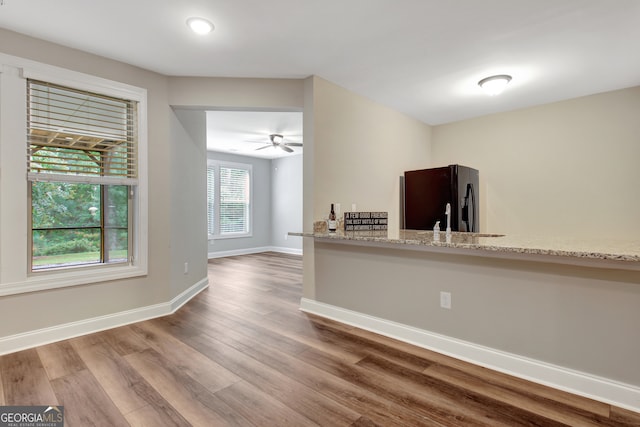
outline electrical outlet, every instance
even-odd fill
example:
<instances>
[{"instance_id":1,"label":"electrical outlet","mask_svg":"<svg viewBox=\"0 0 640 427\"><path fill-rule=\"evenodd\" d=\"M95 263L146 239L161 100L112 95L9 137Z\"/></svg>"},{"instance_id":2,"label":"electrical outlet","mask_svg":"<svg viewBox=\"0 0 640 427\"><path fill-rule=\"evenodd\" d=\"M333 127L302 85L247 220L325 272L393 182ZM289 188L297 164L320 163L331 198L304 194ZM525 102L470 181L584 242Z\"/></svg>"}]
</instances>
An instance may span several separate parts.
<instances>
[{"instance_id":1,"label":"electrical outlet","mask_svg":"<svg viewBox=\"0 0 640 427\"><path fill-rule=\"evenodd\" d=\"M339 217L340 217L341 208L341 204L339 203L335 203L335 212L338 218Z\"/></svg>"},{"instance_id":2,"label":"electrical outlet","mask_svg":"<svg viewBox=\"0 0 640 427\"><path fill-rule=\"evenodd\" d=\"M451 309L451 305L452 301L451 294L450 292L440 292L440 307L443 308L447 309Z\"/></svg>"},{"instance_id":3,"label":"electrical outlet","mask_svg":"<svg viewBox=\"0 0 640 427\"><path fill-rule=\"evenodd\" d=\"M185 262L184 265L184 274L188 274L188 262Z\"/></svg>"},{"instance_id":4,"label":"electrical outlet","mask_svg":"<svg viewBox=\"0 0 640 427\"><path fill-rule=\"evenodd\" d=\"M351 210L352 212L356 212L356 204L354 203L352 203Z\"/></svg>"},{"instance_id":5,"label":"electrical outlet","mask_svg":"<svg viewBox=\"0 0 640 427\"><path fill-rule=\"evenodd\" d=\"M285 241L288 240L288 233L285 233L284 238Z\"/></svg>"}]
</instances>

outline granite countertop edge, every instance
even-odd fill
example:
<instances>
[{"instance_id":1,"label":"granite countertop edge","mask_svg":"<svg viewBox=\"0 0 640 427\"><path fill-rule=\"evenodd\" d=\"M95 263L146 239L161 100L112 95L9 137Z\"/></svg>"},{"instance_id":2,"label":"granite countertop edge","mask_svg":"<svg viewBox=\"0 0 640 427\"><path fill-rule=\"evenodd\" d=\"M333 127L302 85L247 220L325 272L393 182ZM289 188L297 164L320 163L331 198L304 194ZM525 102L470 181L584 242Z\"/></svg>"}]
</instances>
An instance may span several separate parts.
<instances>
[{"instance_id":1,"label":"granite countertop edge","mask_svg":"<svg viewBox=\"0 0 640 427\"><path fill-rule=\"evenodd\" d=\"M486 237L472 233L452 233L451 243L445 242L445 233L440 233L439 240L434 240L432 231L400 230L397 237L388 237L385 232L340 232L335 233L323 232L316 232L288 233L293 236L311 237L326 240L368 242L395 245L417 246L485 251L497 253L510 253L616 261L631 263L640 263L640 242L597 239L547 238L540 236L533 237L521 236L494 236Z\"/></svg>"}]
</instances>

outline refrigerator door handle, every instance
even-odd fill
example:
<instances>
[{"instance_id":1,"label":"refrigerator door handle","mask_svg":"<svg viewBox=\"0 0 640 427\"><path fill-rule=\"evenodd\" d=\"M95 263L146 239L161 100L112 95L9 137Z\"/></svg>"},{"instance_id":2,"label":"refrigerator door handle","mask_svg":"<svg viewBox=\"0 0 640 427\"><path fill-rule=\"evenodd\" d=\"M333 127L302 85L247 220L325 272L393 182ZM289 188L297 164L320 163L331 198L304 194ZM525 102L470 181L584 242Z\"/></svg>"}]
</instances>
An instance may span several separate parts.
<instances>
[{"instance_id":1,"label":"refrigerator door handle","mask_svg":"<svg viewBox=\"0 0 640 427\"><path fill-rule=\"evenodd\" d=\"M476 207L475 194L474 189L472 184L468 183L466 188L466 192L465 196L463 200L462 209L462 220L466 226L466 231L470 232L472 231L476 231L475 205ZM471 199L471 219L470 221L469 204L469 199Z\"/></svg>"},{"instance_id":2,"label":"refrigerator door handle","mask_svg":"<svg viewBox=\"0 0 640 427\"><path fill-rule=\"evenodd\" d=\"M478 232L478 226L476 223L476 204L474 187L472 184L468 184L467 188L470 190L471 194L471 208L472 216L471 229L468 231Z\"/></svg>"}]
</instances>

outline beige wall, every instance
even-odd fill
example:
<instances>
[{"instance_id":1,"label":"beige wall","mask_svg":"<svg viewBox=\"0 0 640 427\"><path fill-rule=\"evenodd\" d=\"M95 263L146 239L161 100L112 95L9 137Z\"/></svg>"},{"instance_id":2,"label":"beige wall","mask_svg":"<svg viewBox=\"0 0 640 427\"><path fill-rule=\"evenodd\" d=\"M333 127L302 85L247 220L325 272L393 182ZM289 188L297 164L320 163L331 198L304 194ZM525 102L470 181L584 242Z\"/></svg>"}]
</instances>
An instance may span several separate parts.
<instances>
[{"instance_id":1,"label":"beige wall","mask_svg":"<svg viewBox=\"0 0 640 427\"><path fill-rule=\"evenodd\" d=\"M177 164L197 162L199 154L197 149L182 151L183 157L177 159L172 155L179 149L173 146L182 142L172 139L171 127L175 122L168 100L168 81L166 77L125 64L0 29L0 52L128 84L147 89L148 103L148 138L149 142L148 159L149 182L148 203L149 253L148 275L144 277L63 288L52 290L0 297L0 309L4 319L13 319L0 323L0 338L74 322L80 322L100 316L106 316L168 302L181 292L199 281L206 279L206 266L194 270L187 280L171 284L171 277L176 277L178 272L182 275L184 259L175 259L171 255L171 245L187 246L193 243L172 240L173 235L183 239L193 237L189 227L204 227L205 220L191 221L173 217L171 207L176 196L174 188L183 188L190 184L188 177L176 172ZM203 232L202 237L206 247L206 236ZM22 238L15 244L22 244Z\"/></svg>"},{"instance_id":2,"label":"beige wall","mask_svg":"<svg viewBox=\"0 0 640 427\"><path fill-rule=\"evenodd\" d=\"M331 203L341 203L342 211L351 210L351 204L356 202L358 211L388 211L390 227L399 227L399 178L405 170L427 167L430 163L431 141L431 127L425 124L349 91L318 77L313 77L313 130L313 180L314 216L316 220L327 218ZM305 223L306 228L312 224Z\"/></svg>"},{"instance_id":3,"label":"beige wall","mask_svg":"<svg viewBox=\"0 0 640 427\"><path fill-rule=\"evenodd\" d=\"M611 380L640 387L638 326L640 322L640 271L622 271L535 262L348 245L315 242L316 296L318 301L483 346ZM448 310L439 307L439 291L451 292L452 308Z\"/></svg>"},{"instance_id":4,"label":"beige wall","mask_svg":"<svg viewBox=\"0 0 640 427\"><path fill-rule=\"evenodd\" d=\"M305 79L304 106L304 130L305 152L303 162L304 185L303 192L303 226L306 231L312 230L314 221L328 218L330 203L340 203L343 212L351 209L352 202L356 204L359 211L389 211L389 227L397 228L399 224L399 177L403 171L428 166L430 161L431 139L431 130L430 126L353 93L321 78L314 76ZM304 286L303 293L306 298L315 298L315 272L313 246L311 239L305 239L303 243L303 280Z\"/></svg>"},{"instance_id":5,"label":"beige wall","mask_svg":"<svg viewBox=\"0 0 640 427\"><path fill-rule=\"evenodd\" d=\"M351 204L356 203L358 211L388 211L390 227L398 227L400 195L399 188L399 176L406 170L429 166L431 146L431 127L338 86L319 77L313 76L304 81L304 139L305 149L303 163L304 186L303 191L303 226L306 231L313 230L313 222L327 218L331 203L340 203L343 212L351 210ZM315 269L313 240L303 239L303 294L305 298L315 298Z\"/></svg>"},{"instance_id":6,"label":"beige wall","mask_svg":"<svg viewBox=\"0 0 640 427\"><path fill-rule=\"evenodd\" d=\"M244 109L272 111L300 111L304 104L303 79L262 79L240 78L202 77L170 77L169 100L170 105L199 109Z\"/></svg>"},{"instance_id":7,"label":"beige wall","mask_svg":"<svg viewBox=\"0 0 640 427\"><path fill-rule=\"evenodd\" d=\"M0 310L6 318L19 320L0 324L0 339L59 325L85 322L98 317L127 313L168 303L195 284L201 283L207 278L206 206L204 197L206 180L206 155L202 107L271 110L302 110L304 101L303 80L167 77L126 64L0 29L0 52L7 54L144 88L148 94L149 186L148 197L149 263L147 277L91 284L38 292L0 297ZM24 233L18 230L13 244L24 247ZM189 262L189 272L184 274L184 262ZM183 107L172 111L171 105ZM134 313L126 318L136 318Z\"/></svg>"},{"instance_id":8,"label":"beige wall","mask_svg":"<svg viewBox=\"0 0 640 427\"><path fill-rule=\"evenodd\" d=\"M498 114L434 127L432 141L432 166L460 163L480 169L481 181L481 230L487 232L546 235L633 238L640 238L640 198L637 186L640 181L640 86L511 112Z\"/></svg>"},{"instance_id":9,"label":"beige wall","mask_svg":"<svg viewBox=\"0 0 640 427\"><path fill-rule=\"evenodd\" d=\"M172 113L171 131L172 149L172 173L181 178L172 180L171 221L173 225L171 235L171 259L176 267L180 266L180 262L187 263L187 274L184 269L173 268L170 285L174 295L193 285L194 278L207 277L207 239L202 234L206 227L206 216L201 213L206 211L206 174L206 132L205 113L201 111L174 109Z\"/></svg>"},{"instance_id":10,"label":"beige wall","mask_svg":"<svg viewBox=\"0 0 640 427\"><path fill-rule=\"evenodd\" d=\"M484 231L576 233L586 232L596 237L606 223L612 235L637 235L640 197L634 187L640 180L635 163L640 157L638 139L640 132L640 87L432 128L317 77L287 81L262 81L251 79L169 78L114 61L0 30L0 52L23 57L146 88L149 102L149 273L148 277L1 297L0 310L6 319L20 319L0 324L0 338L68 322L75 322L168 301L201 277L183 276L184 255L195 258L192 275L206 274L205 209L185 220L185 206L201 206L204 178L193 187L198 171L204 168L201 121L171 111L170 104L193 109L205 107L233 108L304 109L304 229L310 230L314 220L326 217L330 202L342 203L343 212L356 202L359 210L389 210L392 228L398 225L398 178L405 170L458 162L481 169L483 197L483 227ZM519 263L518 270L498 259L487 264L451 257L408 254L381 250L343 250L320 245L316 254L312 239L304 239L304 296L323 301L478 343L526 355L640 386L637 373L625 371L636 366L628 358L639 353L632 325L638 325L637 274L584 273L578 268ZM432 310L442 285L453 292L454 310L445 313ZM193 164L195 170L182 174L184 166ZM521 339L530 335L537 346ZM565 203L566 194L571 194L572 203ZM589 346L594 339L605 344ZM496 334L485 332L496 327Z\"/></svg>"},{"instance_id":11,"label":"beige wall","mask_svg":"<svg viewBox=\"0 0 640 427\"><path fill-rule=\"evenodd\" d=\"M304 103L303 126L304 153L303 156L303 231L309 231L313 230L313 223L315 219L315 211L314 207L315 201L315 164L314 160L315 142L315 103L314 92L316 84L316 78L312 76L304 80ZM315 285L314 244L313 239L307 238L303 238L303 296L311 299L315 298Z\"/></svg>"},{"instance_id":12,"label":"beige wall","mask_svg":"<svg viewBox=\"0 0 640 427\"><path fill-rule=\"evenodd\" d=\"M305 207L313 211L305 213L305 230L310 230L311 220L325 217L330 202L340 202L346 209L355 201L361 210L390 210L392 228L397 226L397 178L404 170L457 163L478 168L481 174L482 230L493 232L639 238L640 197L635 187L640 181L640 119L640 87L429 128L425 126L412 126L411 121L316 77L306 83L313 100L304 112L313 111L313 159L304 158L313 172L305 171ZM510 260L333 244L305 239L304 297L334 307L347 322L350 318L341 308L459 340L564 368L568 372L584 372L587 379L596 376L608 381L640 386L637 364L640 348L637 337L640 274L634 272ZM452 292L453 308L445 311L439 307L439 291ZM589 387L573 389L597 397ZM546 382L564 387L567 383L553 379ZM615 392L603 398L616 402ZM535 374L520 372L535 380Z\"/></svg>"}]
</instances>

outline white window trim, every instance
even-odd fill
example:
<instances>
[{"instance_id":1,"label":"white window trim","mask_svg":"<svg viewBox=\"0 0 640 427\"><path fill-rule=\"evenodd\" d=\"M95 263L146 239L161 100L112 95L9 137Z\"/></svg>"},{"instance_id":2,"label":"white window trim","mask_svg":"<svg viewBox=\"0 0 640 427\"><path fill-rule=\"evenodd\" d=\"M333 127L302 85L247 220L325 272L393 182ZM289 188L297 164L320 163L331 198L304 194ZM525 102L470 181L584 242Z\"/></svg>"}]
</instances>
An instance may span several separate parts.
<instances>
[{"instance_id":1,"label":"white window trim","mask_svg":"<svg viewBox=\"0 0 640 427\"><path fill-rule=\"evenodd\" d=\"M248 163L240 163L208 159L207 162L207 168L211 167L216 168L214 186L214 194L218 197L220 193L220 178L219 167L225 167L248 170L249 172L249 223L248 232L244 233L232 233L220 234L219 228L220 226L220 204L218 199L214 205L214 225L215 231L214 235L208 234L208 240L219 240L241 238L253 237L253 217L254 213L253 204L254 191L253 178L253 165Z\"/></svg>"},{"instance_id":2,"label":"white window trim","mask_svg":"<svg viewBox=\"0 0 640 427\"><path fill-rule=\"evenodd\" d=\"M29 272L27 266L27 251L11 251L11 241L0 246L0 296L73 286L143 276L148 274L148 164L147 160L148 138L147 115L147 90L126 84L13 56L0 53L0 78L10 78L11 83L0 82L0 107L12 109L11 115L0 115L0 143L3 147L0 153L0 168L9 175L12 185L0 183L2 190L11 188L13 192L23 190L25 195L18 198L25 203L9 198L10 192L0 192L0 232L5 237L4 232L14 228L23 227L23 233L12 231L8 234L9 240L17 243L18 236L23 236L24 242L18 242L26 249L28 243L26 218L29 214L26 201L27 183L26 165L19 166L14 154L21 150L21 161L26 153L26 134L24 128L26 121L26 107L19 113L18 110L26 98L26 77L92 92L134 100L138 102L138 184L135 188L133 223L133 245L130 251L133 261L125 265L83 266L74 268ZM18 78L24 83L23 98L16 97ZM17 224L11 218L24 218L24 224ZM16 114L23 114L24 120L15 120ZM12 104L16 100L18 106ZM19 208L25 210L18 213Z\"/></svg>"}]
</instances>

